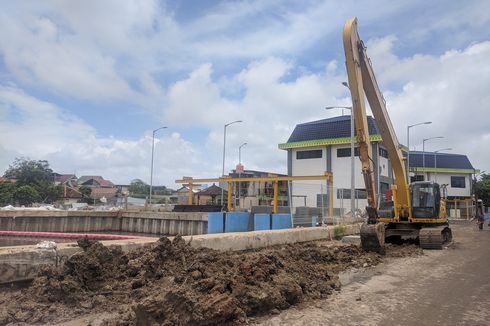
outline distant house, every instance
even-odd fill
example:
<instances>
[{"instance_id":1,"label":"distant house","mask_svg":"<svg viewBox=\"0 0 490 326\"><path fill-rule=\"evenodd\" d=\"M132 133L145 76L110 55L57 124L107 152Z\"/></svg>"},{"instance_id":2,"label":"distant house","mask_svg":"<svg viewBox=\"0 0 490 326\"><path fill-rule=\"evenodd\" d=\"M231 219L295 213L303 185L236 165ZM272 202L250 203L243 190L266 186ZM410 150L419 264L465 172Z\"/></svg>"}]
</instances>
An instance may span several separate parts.
<instances>
[{"instance_id":1,"label":"distant house","mask_svg":"<svg viewBox=\"0 0 490 326\"><path fill-rule=\"evenodd\" d=\"M246 181L236 184L234 189L237 201L237 206L241 208L251 208L252 206L271 205L273 198L273 181L257 181L245 182ZM239 174L235 169L228 175L233 178L247 178L262 177L285 176L287 175L264 171L250 170L245 170ZM279 181L278 206L288 206L288 181ZM223 186L227 188L227 183L222 183Z\"/></svg>"},{"instance_id":2,"label":"distant house","mask_svg":"<svg viewBox=\"0 0 490 326\"><path fill-rule=\"evenodd\" d=\"M66 182L63 186L63 204L67 205L68 204L78 203L83 197L83 195L75 188L70 187L66 185Z\"/></svg>"},{"instance_id":3,"label":"distant house","mask_svg":"<svg viewBox=\"0 0 490 326\"><path fill-rule=\"evenodd\" d=\"M113 200L117 196L118 188L109 180L104 179L102 176L81 176L78 180L78 186L85 186L91 188L91 193L90 197L95 200L101 200L103 197L109 201Z\"/></svg>"},{"instance_id":4,"label":"distant house","mask_svg":"<svg viewBox=\"0 0 490 326\"><path fill-rule=\"evenodd\" d=\"M182 205L187 205L188 203L189 193L189 189L187 186L183 186L176 191L177 197L177 204ZM199 189L195 189L200 186L196 185L194 185L193 192L195 194L199 192Z\"/></svg>"},{"instance_id":5,"label":"distant house","mask_svg":"<svg viewBox=\"0 0 490 326\"><path fill-rule=\"evenodd\" d=\"M100 176L81 176L78 180L78 185L80 186L84 186L100 188L115 188L115 186L111 181L107 180Z\"/></svg>"},{"instance_id":6,"label":"distant house","mask_svg":"<svg viewBox=\"0 0 490 326\"><path fill-rule=\"evenodd\" d=\"M54 180L54 184L57 185L66 185L70 187L76 187L77 183L77 179L76 175L72 174L65 174L53 173Z\"/></svg>"},{"instance_id":7,"label":"distant house","mask_svg":"<svg viewBox=\"0 0 490 326\"><path fill-rule=\"evenodd\" d=\"M227 196L227 191L213 184L213 185L209 187L194 194L194 203L200 205L218 205L221 201L221 197L222 191L224 192L224 196Z\"/></svg>"}]
</instances>

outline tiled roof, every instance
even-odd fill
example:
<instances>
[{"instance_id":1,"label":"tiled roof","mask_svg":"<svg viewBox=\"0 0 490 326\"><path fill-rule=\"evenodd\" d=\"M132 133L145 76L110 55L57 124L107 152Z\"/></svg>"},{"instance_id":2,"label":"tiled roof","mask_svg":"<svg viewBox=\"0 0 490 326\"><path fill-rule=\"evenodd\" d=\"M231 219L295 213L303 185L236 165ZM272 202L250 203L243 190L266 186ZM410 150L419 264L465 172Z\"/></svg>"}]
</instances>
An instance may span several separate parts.
<instances>
[{"instance_id":1,"label":"tiled roof","mask_svg":"<svg viewBox=\"0 0 490 326\"><path fill-rule=\"evenodd\" d=\"M213 185L197 193L196 194L196 195L209 196L214 196L221 195L222 189L223 188L216 186L214 183ZM225 189L224 191L225 195L227 192Z\"/></svg>"},{"instance_id":2,"label":"tiled roof","mask_svg":"<svg viewBox=\"0 0 490 326\"><path fill-rule=\"evenodd\" d=\"M114 185L111 181L107 180L100 176L81 176L78 180L78 184L80 184L82 185L86 183L91 180L93 180L101 187L114 187Z\"/></svg>"},{"instance_id":3,"label":"tiled roof","mask_svg":"<svg viewBox=\"0 0 490 326\"><path fill-rule=\"evenodd\" d=\"M92 198L101 199L99 198L105 197L108 199L115 197L115 196L117 192L117 188L92 188L92 190L90 196Z\"/></svg>"},{"instance_id":4,"label":"tiled roof","mask_svg":"<svg viewBox=\"0 0 490 326\"><path fill-rule=\"evenodd\" d=\"M458 154L441 153L425 152L425 168L452 169L461 169L474 170L474 168L469 160L466 155ZM410 168L424 168L424 156L423 152L419 151L410 151ZM435 165L436 161L435 157L437 154L437 168Z\"/></svg>"},{"instance_id":5,"label":"tiled roof","mask_svg":"<svg viewBox=\"0 0 490 326\"><path fill-rule=\"evenodd\" d=\"M328 139L350 137L350 115L348 116L340 116L296 125L296 126L289 138L287 143L324 139ZM374 135L379 134L374 118L370 116L367 117L369 132L370 135Z\"/></svg>"},{"instance_id":6,"label":"tiled roof","mask_svg":"<svg viewBox=\"0 0 490 326\"><path fill-rule=\"evenodd\" d=\"M82 176L78 179L78 183L81 184L85 183L85 182L90 180L91 179L97 180L97 181L101 179L104 179L100 176Z\"/></svg>"},{"instance_id":7,"label":"tiled roof","mask_svg":"<svg viewBox=\"0 0 490 326\"><path fill-rule=\"evenodd\" d=\"M99 183L101 187L114 187L114 185L111 181L103 179L101 180L97 180Z\"/></svg>"},{"instance_id":8,"label":"tiled roof","mask_svg":"<svg viewBox=\"0 0 490 326\"><path fill-rule=\"evenodd\" d=\"M64 183L69 180L73 178L77 179L75 178L77 177L73 174L55 174L54 180L57 182Z\"/></svg>"},{"instance_id":9,"label":"tiled roof","mask_svg":"<svg viewBox=\"0 0 490 326\"><path fill-rule=\"evenodd\" d=\"M82 198L83 196L79 191L75 189L70 187L66 187L66 188L64 191L64 198Z\"/></svg>"}]
</instances>

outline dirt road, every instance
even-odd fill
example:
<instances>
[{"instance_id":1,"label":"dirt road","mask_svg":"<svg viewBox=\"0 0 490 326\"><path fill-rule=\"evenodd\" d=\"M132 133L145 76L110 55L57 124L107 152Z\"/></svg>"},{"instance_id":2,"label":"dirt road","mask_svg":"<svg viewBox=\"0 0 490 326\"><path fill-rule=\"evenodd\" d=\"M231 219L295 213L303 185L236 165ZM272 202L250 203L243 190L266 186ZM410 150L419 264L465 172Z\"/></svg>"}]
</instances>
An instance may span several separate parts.
<instances>
[{"instance_id":1,"label":"dirt road","mask_svg":"<svg viewBox=\"0 0 490 326\"><path fill-rule=\"evenodd\" d=\"M490 231L487 225L483 231L478 231L473 223L452 225L455 243L447 249L440 251L423 251L426 255L388 261L370 269L357 272L345 273L341 275L342 288L341 292L324 300L303 303L273 316L258 318L254 322L261 325L439 325L488 325L490 321Z\"/></svg>"}]
</instances>

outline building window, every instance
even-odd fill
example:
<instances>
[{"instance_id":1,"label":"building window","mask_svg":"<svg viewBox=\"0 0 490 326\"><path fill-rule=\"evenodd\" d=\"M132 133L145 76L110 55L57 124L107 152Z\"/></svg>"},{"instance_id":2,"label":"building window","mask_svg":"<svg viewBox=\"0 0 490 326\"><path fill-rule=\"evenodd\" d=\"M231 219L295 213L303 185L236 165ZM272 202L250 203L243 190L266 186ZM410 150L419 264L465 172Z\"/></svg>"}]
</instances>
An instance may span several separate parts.
<instances>
[{"instance_id":1,"label":"building window","mask_svg":"<svg viewBox=\"0 0 490 326\"><path fill-rule=\"evenodd\" d=\"M454 188L465 188L465 177L461 176L451 176L451 187Z\"/></svg>"},{"instance_id":2,"label":"building window","mask_svg":"<svg viewBox=\"0 0 490 326\"><path fill-rule=\"evenodd\" d=\"M379 154L381 157L388 158L388 151L386 149L380 148L379 149Z\"/></svg>"},{"instance_id":3,"label":"building window","mask_svg":"<svg viewBox=\"0 0 490 326\"><path fill-rule=\"evenodd\" d=\"M338 148L337 151L337 157L350 157L351 155L351 149L349 148ZM354 151L354 155L357 156L359 156L359 148L357 147L355 147Z\"/></svg>"},{"instance_id":4,"label":"building window","mask_svg":"<svg viewBox=\"0 0 490 326\"><path fill-rule=\"evenodd\" d=\"M424 181L424 175L416 175L414 176L411 177L411 182Z\"/></svg>"},{"instance_id":5,"label":"building window","mask_svg":"<svg viewBox=\"0 0 490 326\"><path fill-rule=\"evenodd\" d=\"M306 159L311 159L322 158L322 150L308 150L306 151L297 151L296 154L296 158L297 160Z\"/></svg>"}]
</instances>

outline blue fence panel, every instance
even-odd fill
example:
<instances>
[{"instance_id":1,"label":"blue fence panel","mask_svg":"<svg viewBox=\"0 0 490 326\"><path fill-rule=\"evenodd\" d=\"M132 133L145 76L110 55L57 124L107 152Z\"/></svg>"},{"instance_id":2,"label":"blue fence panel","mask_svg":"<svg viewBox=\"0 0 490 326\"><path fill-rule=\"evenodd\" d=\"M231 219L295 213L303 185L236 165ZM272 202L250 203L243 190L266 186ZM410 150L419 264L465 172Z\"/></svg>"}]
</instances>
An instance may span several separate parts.
<instances>
[{"instance_id":1,"label":"blue fence panel","mask_svg":"<svg viewBox=\"0 0 490 326\"><path fill-rule=\"evenodd\" d=\"M270 230L271 228L271 219L270 214L258 213L256 214L254 214L254 230Z\"/></svg>"},{"instance_id":2,"label":"blue fence panel","mask_svg":"<svg viewBox=\"0 0 490 326\"><path fill-rule=\"evenodd\" d=\"M285 229L292 228L291 214L272 214L271 228L274 229Z\"/></svg>"},{"instance_id":3,"label":"blue fence panel","mask_svg":"<svg viewBox=\"0 0 490 326\"><path fill-rule=\"evenodd\" d=\"M224 213L222 212L211 212L209 213L208 214L208 234L217 233L223 233L225 228L225 222Z\"/></svg>"},{"instance_id":4,"label":"blue fence panel","mask_svg":"<svg viewBox=\"0 0 490 326\"><path fill-rule=\"evenodd\" d=\"M226 212L225 223L225 232L244 232L248 231L249 219L249 213L247 212L228 212L227 214Z\"/></svg>"}]
</instances>

